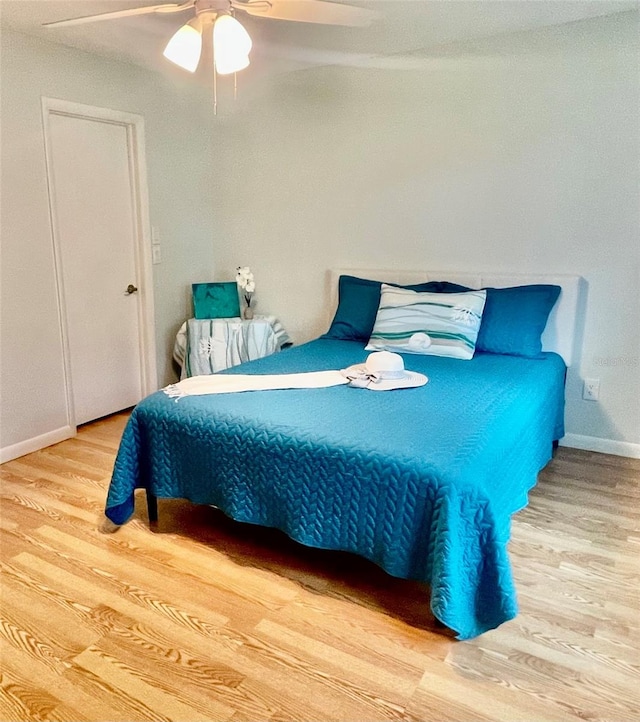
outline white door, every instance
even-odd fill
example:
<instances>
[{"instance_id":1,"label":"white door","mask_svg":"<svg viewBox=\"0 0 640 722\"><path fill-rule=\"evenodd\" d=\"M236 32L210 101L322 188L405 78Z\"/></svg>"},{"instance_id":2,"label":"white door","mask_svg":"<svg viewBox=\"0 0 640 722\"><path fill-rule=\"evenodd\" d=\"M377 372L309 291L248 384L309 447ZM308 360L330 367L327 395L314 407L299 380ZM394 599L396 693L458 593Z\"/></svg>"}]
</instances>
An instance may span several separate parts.
<instances>
[{"instance_id":1,"label":"white door","mask_svg":"<svg viewBox=\"0 0 640 722\"><path fill-rule=\"evenodd\" d=\"M52 216L57 255L61 309L66 335L68 381L75 424L81 424L134 405L142 398L144 389L141 334L140 293L136 291L143 282L136 258L139 228L134 169L131 159L130 128L126 125L87 117L48 113L48 157Z\"/></svg>"}]
</instances>

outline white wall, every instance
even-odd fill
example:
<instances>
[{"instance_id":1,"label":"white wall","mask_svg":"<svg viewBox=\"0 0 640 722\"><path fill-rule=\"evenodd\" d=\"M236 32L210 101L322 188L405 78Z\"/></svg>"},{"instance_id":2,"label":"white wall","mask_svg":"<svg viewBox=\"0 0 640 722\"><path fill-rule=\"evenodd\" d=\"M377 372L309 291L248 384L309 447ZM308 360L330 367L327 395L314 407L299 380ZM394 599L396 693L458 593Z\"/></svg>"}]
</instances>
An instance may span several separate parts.
<instances>
[{"instance_id":1,"label":"white wall","mask_svg":"<svg viewBox=\"0 0 640 722\"><path fill-rule=\"evenodd\" d=\"M425 58L417 70L389 70L328 67L280 77L219 122L225 133L226 195L218 197L215 210L226 229L224 244L215 245L217 268L228 276L237 264L250 265L256 273L258 310L276 313L299 342L318 334L326 267L450 268L581 274L589 284L581 365L571 371L568 386L567 428L570 442L621 453L640 454L640 343L639 258L640 198L638 13L630 12L545 30L505 36L443 50L441 57ZM601 379L601 402L581 400L581 377Z\"/></svg>"},{"instance_id":2,"label":"white wall","mask_svg":"<svg viewBox=\"0 0 640 722\"><path fill-rule=\"evenodd\" d=\"M10 32L2 31L2 132L1 139L2 167L1 386L0 447L6 448L59 429L66 424L62 359L46 181L41 113L41 95L140 114L145 120L151 223L161 232L163 263L154 267L158 375L161 385L174 378L170 359L174 336L181 322L190 315L190 284L199 278L211 279L214 267L212 245L216 230L212 205L217 175L212 172L211 108L207 96L194 85L171 80L143 70Z\"/></svg>"},{"instance_id":3,"label":"white wall","mask_svg":"<svg viewBox=\"0 0 640 722\"><path fill-rule=\"evenodd\" d=\"M589 284L582 361L569 377L567 423L571 443L634 454L640 449L639 164L638 14L627 13L552 29L503 37L450 49L410 70L325 68L262 80L257 91L240 77L240 102L212 119L209 98L196 87L76 51L7 32L2 33L2 283L0 448L52 431L64 424L62 370L40 117L40 95L137 113L145 117L152 224L162 232L164 262L154 270L160 384L172 379L170 355L175 330L190 311L188 290L192 281L232 277L237 264L250 264L257 274L259 310L278 314L298 342L320 334L326 268L352 266L580 273ZM601 379L601 401L596 404L580 399L581 376Z\"/></svg>"}]
</instances>

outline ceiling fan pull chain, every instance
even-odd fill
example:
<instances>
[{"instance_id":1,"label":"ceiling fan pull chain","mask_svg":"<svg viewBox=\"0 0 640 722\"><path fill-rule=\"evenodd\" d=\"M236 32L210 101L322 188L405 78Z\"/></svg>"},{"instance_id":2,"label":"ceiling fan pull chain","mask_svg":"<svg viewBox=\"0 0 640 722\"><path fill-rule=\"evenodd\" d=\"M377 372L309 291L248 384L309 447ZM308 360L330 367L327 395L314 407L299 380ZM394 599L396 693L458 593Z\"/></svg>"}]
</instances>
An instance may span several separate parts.
<instances>
[{"instance_id":1,"label":"ceiling fan pull chain","mask_svg":"<svg viewBox=\"0 0 640 722\"><path fill-rule=\"evenodd\" d=\"M214 64L213 73L213 97L214 103L213 101L214 116L218 115L217 114L217 71Z\"/></svg>"},{"instance_id":2,"label":"ceiling fan pull chain","mask_svg":"<svg viewBox=\"0 0 640 722\"><path fill-rule=\"evenodd\" d=\"M233 74L234 84L234 102L238 101L237 100L237 73L235 70ZM232 7L230 11L230 13L235 19L235 11L233 7Z\"/></svg>"}]
</instances>

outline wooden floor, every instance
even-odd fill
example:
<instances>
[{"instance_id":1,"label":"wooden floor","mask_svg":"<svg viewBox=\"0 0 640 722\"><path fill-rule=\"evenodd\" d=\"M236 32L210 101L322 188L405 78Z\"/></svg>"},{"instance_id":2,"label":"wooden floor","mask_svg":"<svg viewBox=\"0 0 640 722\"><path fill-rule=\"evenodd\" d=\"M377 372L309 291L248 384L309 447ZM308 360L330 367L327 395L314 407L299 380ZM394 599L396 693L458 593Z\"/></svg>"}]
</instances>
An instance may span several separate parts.
<instances>
[{"instance_id":1,"label":"wooden floor","mask_svg":"<svg viewBox=\"0 0 640 722\"><path fill-rule=\"evenodd\" d=\"M1 466L1 546L2 556L0 720L184 721L211 720L257 721L366 720L640 720L640 461L563 449L543 473L526 509L515 516L510 547L521 610L518 618L470 642L457 642L431 618L424 586L391 578L371 564L350 555L309 549L291 542L279 532L234 523L215 510L179 502L160 502L160 523L154 532L146 523L144 498L139 496L135 519L113 535L99 532L106 487L126 415L122 414L82 427L78 437Z\"/></svg>"}]
</instances>

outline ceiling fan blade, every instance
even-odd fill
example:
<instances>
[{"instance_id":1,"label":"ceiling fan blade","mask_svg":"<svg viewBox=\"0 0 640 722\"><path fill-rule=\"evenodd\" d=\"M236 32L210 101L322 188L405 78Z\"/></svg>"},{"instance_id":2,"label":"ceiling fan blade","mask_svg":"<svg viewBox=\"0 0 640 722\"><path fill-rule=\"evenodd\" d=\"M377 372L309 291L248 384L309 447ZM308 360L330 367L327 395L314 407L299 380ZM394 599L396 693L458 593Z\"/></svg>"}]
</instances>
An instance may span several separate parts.
<instances>
[{"instance_id":1,"label":"ceiling fan blade","mask_svg":"<svg viewBox=\"0 0 640 722\"><path fill-rule=\"evenodd\" d=\"M366 26L379 17L378 13L358 7L320 0L249 0L245 2L241 0L232 0L231 4L234 9L241 10L251 15L289 21L349 26Z\"/></svg>"},{"instance_id":2,"label":"ceiling fan blade","mask_svg":"<svg viewBox=\"0 0 640 722\"><path fill-rule=\"evenodd\" d=\"M194 6L195 0L189 0L189 2L161 4L136 8L132 8L93 15L46 23L43 23L44 27L67 27L97 21L154 13L170 13L183 11Z\"/></svg>"}]
</instances>

